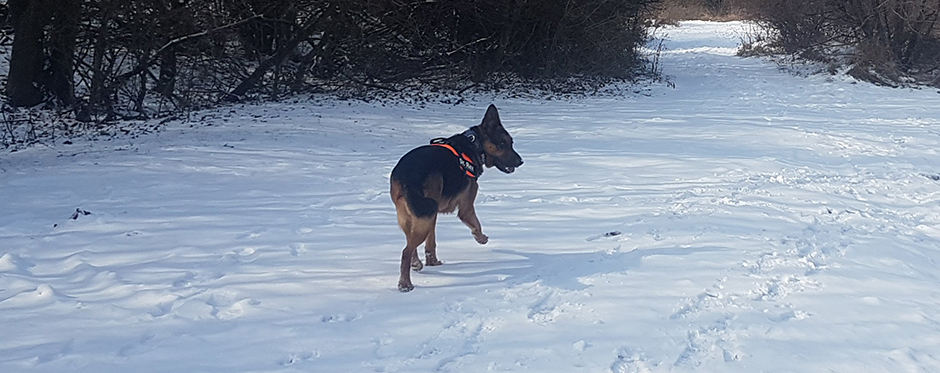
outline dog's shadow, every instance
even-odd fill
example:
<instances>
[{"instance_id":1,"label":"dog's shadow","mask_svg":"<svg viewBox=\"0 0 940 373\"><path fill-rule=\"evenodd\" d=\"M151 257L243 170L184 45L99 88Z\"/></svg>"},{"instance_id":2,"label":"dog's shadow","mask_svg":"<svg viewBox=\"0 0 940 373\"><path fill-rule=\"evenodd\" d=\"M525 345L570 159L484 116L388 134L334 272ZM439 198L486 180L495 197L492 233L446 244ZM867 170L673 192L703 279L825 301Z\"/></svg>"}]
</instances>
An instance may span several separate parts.
<instances>
[{"instance_id":1,"label":"dog's shadow","mask_svg":"<svg viewBox=\"0 0 940 373\"><path fill-rule=\"evenodd\" d=\"M511 255L516 258L494 262L462 262L446 263L442 266L423 271L424 275L454 278L464 278L470 280L444 285L424 285L429 288L438 287L444 288L504 283L512 285L540 281L544 285L567 290L582 290L590 287L579 279L599 274L612 273L623 273L640 269L643 259L654 256L682 256L698 253L723 250L718 247L691 247L687 248L639 249L628 251L563 253L551 254L502 249L495 249L494 252Z\"/></svg>"}]
</instances>

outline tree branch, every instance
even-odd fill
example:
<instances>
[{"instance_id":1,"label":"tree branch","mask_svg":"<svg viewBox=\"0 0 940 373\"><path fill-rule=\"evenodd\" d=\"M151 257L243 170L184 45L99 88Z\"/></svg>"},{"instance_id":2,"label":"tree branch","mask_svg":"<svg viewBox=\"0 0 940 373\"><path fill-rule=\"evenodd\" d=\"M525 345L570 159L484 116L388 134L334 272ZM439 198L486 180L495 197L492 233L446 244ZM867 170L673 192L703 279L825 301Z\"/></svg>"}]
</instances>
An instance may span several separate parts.
<instances>
[{"instance_id":1,"label":"tree branch","mask_svg":"<svg viewBox=\"0 0 940 373\"><path fill-rule=\"evenodd\" d=\"M257 68L234 89L223 98L227 101L236 101L249 90L255 86L270 69L281 64L285 59L291 55L300 43L307 39L324 15L326 11L321 11L311 17L301 29L296 32L293 38L283 45L270 57L261 62Z\"/></svg>"},{"instance_id":2,"label":"tree branch","mask_svg":"<svg viewBox=\"0 0 940 373\"><path fill-rule=\"evenodd\" d=\"M206 35L242 25L250 21L262 18L259 14L233 23L206 30L178 37L171 40L156 50L150 57L130 71L120 75L115 78L116 85L121 85L128 79L133 76L139 74L151 66L163 52L175 46L191 40L206 36Z\"/></svg>"}]
</instances>

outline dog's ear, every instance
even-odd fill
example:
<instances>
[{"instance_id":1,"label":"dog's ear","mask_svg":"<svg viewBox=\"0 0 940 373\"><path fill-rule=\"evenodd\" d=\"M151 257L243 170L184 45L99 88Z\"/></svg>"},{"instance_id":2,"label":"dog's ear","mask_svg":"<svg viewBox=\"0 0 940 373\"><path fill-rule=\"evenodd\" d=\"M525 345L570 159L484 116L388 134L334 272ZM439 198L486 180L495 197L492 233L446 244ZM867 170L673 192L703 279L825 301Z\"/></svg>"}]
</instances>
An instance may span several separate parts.
<instances>
[{"instance_id":1,"label":"dog's ear","mask_svg":"<svg viewBox=\"0 0 940 373\"><path fill-rule=\"evenodd\" d=\"M492 103L488 108L483 119L482 123L482 127L487 131L492 129L501 128L502 126L498 113L497 108Z\"/></svg>"}]
</instances>

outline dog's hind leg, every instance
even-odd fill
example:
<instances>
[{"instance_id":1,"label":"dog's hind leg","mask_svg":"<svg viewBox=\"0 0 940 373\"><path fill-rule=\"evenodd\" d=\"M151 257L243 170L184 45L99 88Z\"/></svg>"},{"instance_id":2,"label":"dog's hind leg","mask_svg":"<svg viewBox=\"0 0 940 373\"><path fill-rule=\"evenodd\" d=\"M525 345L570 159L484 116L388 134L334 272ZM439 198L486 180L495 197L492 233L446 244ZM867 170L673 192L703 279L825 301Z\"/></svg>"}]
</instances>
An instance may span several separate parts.
<instances>
[{"instance_id":1,"label":"dog's hind leg","mask_svg":"<svg viewBox=\"0 0 940 373\"><path fill-rule=\"evenodd\" d=\"M414 287L410 278L410 270L415 261L420 267L421 263L417 255L417 247L426 240L430 230L432 219L416 217L409 206L404 191L400 182L394 179L391 180L390 194L396 207L398 223L406 237L406 245L402 252L400 267L400 278L398 284L398 289L403 292L411 291Z\"/></svg>"},{"instance_id":2,"label":"dog's hind leg","mask_svg":"<svg viewBox=\"0 0 940 373\"><path fill-rule=\"evenodd\" d=\"M429 233L425 243L425 261L427 266L435 266L443 264L436 256L436 227L438 212L452 212L453 206L448 207L449 203L442 207L439 202L437 205L438 208L431 217L432 220ZM435 201L441 201L443 198L444 178L438 173L429 175L423 186L424 196Z\"/></svg>"},{"instance_id":3,"label":"dog's hind leg","mask_svg":"<svg viewBox=\"0 0 940 373\"><path fill-rule=\"evenodd\" d=\"M415 248L412 252L412 256L411 258L410 265L411 269L417 272L422 270L424 268L424 264L422 263L418 254L417 246L421 244L422 242L426 242L430 237L433 233L429 233L423 241L415 244ZM409 245L411 240L407 232L405 237L408 237ZM433 232L433 222L430 230ZM421 218L413 218L413 220L417 220ZM414 226L414 224L411 225Z\"/></svg>"},{"instance_id":4,"label":"dog's hind leg","mask_svg":"<svg viewBox=\"0 0 940 373\"><path fill-rule=\"evenodd\" d=\"M415 250L411 261L411 266L412 270L418 272L424 269L424 265L421 261L417 250Z\"/></svg>"},{"instance_id":5,"label":"dog's hind leg","mask_svg":"<svg viewBox=\"0 0 940 373\"><path fill-rule=\"evenodd\" d=\"M408 292L414 289L410 276L413 261L417 258L417 247L427 239L432 227L434 220L431 218L415 218L411 219L407 232L405 231L407 242L405 247L402 252L400 271L400 278L398 284L398 289L402 292Z\"/></svg>"},{"instance_id":6,"label":"dog's hind leg","mask_svg":"<svg viewBox=\"0 0 940 373\"><path fill-rule=\"evenodd\" d=\"M425 245L425 249L426 259L425 261L427 266L438 266L444 264L436 257L436 222L437 218L436 214L432 221L431 229L426 240Z\"/></svg>"}]
</instances>

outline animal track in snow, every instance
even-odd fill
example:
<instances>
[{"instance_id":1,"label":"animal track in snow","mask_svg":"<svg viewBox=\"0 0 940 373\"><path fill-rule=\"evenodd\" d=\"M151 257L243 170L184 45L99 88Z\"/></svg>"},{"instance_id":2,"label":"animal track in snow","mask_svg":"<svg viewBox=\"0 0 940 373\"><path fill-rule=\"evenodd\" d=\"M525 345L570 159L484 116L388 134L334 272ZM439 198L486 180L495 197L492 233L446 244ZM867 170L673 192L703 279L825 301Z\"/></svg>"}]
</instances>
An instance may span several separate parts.
<instances>
[{"instance_id":1,"label":"animal track in snow","mask_svg":"<svg viewBox=\"0 0 940 373\"><path fill-rule=\"evenodd\" d=\"M730 279L726 276L720 278L710 287L689 300L669 317L675 320L692 318L702 313L734 307L745 309L751 308L740 300L744 297L740 294L725 291L725 284Z\"/></svg>"},{"instance_id":2,"label":"animal track in snow","mask_svg":"<svg viewBox=\"0 0 940 373\"><path fill-rule=\"evenodd\" d=\"M260 301L250 298L246 298L231 304L218 304L214 305L209 303L213 308L212 315L221 320L232 320L241 317L252 308L261 304Z\"/></svg>"},{"instance_id":3,"label":"animal track in snow","mask_svg":"<svg viewBox=\"0 0 940 373\"><path fill-rule=\"evenodd\" d=\"M731 322L734 317L728 316L714 323L688 332L686 346L674 363L675 366L698 367L708 359L717 358L718 353L725 362L735 362L743 359L744 355L739 346L737 338L740 331L734 330Z\"/></svg>"},{"instance_id":4,"label":"animal track in snow","mask_svg":"<svg viewBox=\"0 0 940 373\"><path fill-rule=\"evenodd\" d=\"M279 361L279 365L286 367L293 366L297 364L311 361L316 359L320 357L320 353L315 350L305 351L295 352L288 354L288 356L284 358Z\"/></svg>"},{"instance_id":5,"label":"animal track in snow","mask_svg":"<svg viewBox=\"0 0 940 373\"><path fill-rule=\"evenodd\" d=\"M148 297L140 297L137 303L141 303L136 307L141 307L158 302L150 307L156 307L156 311L151 311L150 315L156 318L169 316L192 320L203 320L216 319L225 321L240 318L262 303L254 298L242 298L238 294L230 292L209 292L201 290L195 290L184 296L177 294L152 294Z\"/></svg>"},{"instance_id":6,"label":"animal track in snow","mask_svg":"<svg viewBox=\"0 0 940 373\"><path fill-rule=\"evenodd\" d=\"M626 347L622 347L616 352L616 357L610 368L612 373L652 373L652 370L646 357L642 351Z\"/></svg>"},{"instance_id":7,"label":"animal track in snow","mask_svg":"<svg viewBox=\"0 0 940 373\"><path fill-rule=\"evenodd\" d=\"M232 250L231 252L227 253L222 256L222 261L230 263L249 263L255 261L260 255L259 251L253 247L243 247L243 248Z\"/></svg>"},{"instance_id":8,"label":"animal track in snow","mask_svg":"<svg viewBox=\"0 0 940 373\"><path fill-rule=\"evenodd\" d=\"M793 320L802 320L807 318L811 316L810 314L804 311L796 309L791 309L784 312L772 319L773 321L782 322Z\"/></svg>"},{"instance_id":9,"label":"animal track in snow","mask_svg":"<svg viewBox=\"0 0 940 373\"><path fill-rule=\"evenodd\" d=\"M808 288L819 288L820 284L816 281L807 278L803 276L788 275L784 276L776 277L758 285L758 289L752 292L752 299L764 301L777 301L784 298L790 293L803 291Z\"/></svg>"},{"instance_id":10,"label":"animal track in snow","mask_svg":"<svg viewBox=\"0 0 940 373\"><path fill-rule=\"evenodd\" d=\"M528 316L529 320L541 325L547 325L553 323L558 319L564 316L565 317L576 315L582 312L583 304L575 303L566 301L556 306L547 305L543 303L530 309Z\"/></svg>"},{"instance_id":11,"label":"animal track in snow","mask_svg":"<svg viewBox=\"0 0 940 373\"><path fill-rule=\"evenodd\" d=\"M321 322L326 323L347 322L351 322L360 319L361 315L336 314L335 314L331 315L323 315L320 319Z\"/></svg>"},{"instance_id":12,"label":"animal track in snow","mask_svg":"<svg viewBox=\"0 0 940 373\"><path fill-rule=\"evenodd\" d=\"M456 301L450 301L445 306L445 311L448 316L439 333L424 341L404 364L408 365L420 360L434 361L434 371L441 372L461 371L465 360L470 359L480 351L480 344L485 343L487 335L499 329L504 322L503 318L490 316L488 311L480 312L472 299Z\"/></svg>"},{"instance_id":13,"label":"animal track in snow","mask_svg":"<svg viewBox=\"0 0 940 373\"><path fill-rule=\"evenodd\" d=\"M308 245L305 243L293 243L289 245L291 255L294 256L300 256L308 252Z\"/></svg>"}]
</instances>

